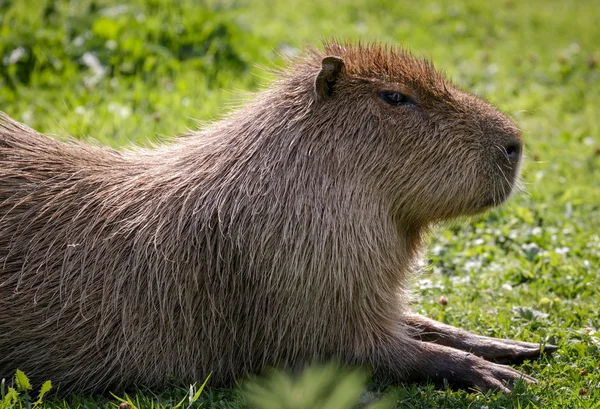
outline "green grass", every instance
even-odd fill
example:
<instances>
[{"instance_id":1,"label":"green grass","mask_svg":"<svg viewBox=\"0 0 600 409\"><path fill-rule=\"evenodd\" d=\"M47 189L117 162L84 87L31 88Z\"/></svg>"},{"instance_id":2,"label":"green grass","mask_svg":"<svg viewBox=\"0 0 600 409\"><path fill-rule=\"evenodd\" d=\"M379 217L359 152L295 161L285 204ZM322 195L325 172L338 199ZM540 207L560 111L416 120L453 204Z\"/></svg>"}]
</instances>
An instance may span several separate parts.
<instances>
[{"instance_id":1,"label":"green grass","mask_svg":"<svg viewBox=\"0 0 600 409\"><path fill-rule=\"evenodd\" d=\"M280 374L229 390L207 390L190 406L210 408L270 407L317 407L335 394L350 402L369 386L361 398L365 405L384 396L393 406L405 408L600 408L600 397L600 297L600 24L600 2L595 0L567 1L556 0L467 2L359 0L345 3L312 0L294 4L283 1L197 1L135 0L120 3L107 0L48 1L0 0L0 109L40 131L59 137L93 138L112 147L144 144L197 127L196 120L210 120L247 98L247 92L261 88L272 76L264 67L280 67L283 59L278 55L330 37L399 43L429 58L459 84L499 106L516 120L524 132L527 156L523 174L527 192L517 195L509 204L482 217L438 227L431 238L423 274L414 281L421 300L416 309L442 321L486 335L556 343L561 348L552 356L526 363L519 369L540 379L541 383L506 394L478 394L435 389L427 385L405 385L381 391L359 372L341 375L339 369L316 369L295 381ZM173 407L188 395L190 390L173 387L165 391L138 390L129 397L139 407ZM76 408L118 405L117 398L76 396L64 401L45 398L44 407ZM24 407L38 398L22 393L12 406ZM276 403L281 395L296 398L297 406Z\"/></svg>"}]
</instances>

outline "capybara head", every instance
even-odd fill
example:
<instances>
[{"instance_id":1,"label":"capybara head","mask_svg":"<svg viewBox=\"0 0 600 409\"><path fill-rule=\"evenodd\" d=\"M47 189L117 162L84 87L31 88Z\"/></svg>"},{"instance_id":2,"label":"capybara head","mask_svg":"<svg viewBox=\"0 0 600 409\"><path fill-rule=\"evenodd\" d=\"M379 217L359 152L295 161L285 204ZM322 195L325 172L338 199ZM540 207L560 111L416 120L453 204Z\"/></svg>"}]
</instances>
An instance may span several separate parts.
<instances>
[{"instance_id":1,"label":"capybara head","mask_svg":"<svg viewBox=\"0 0 600 409\"><path fill-rule=\"evenodd\" d=\"M315 52L308 58L310 70L305 74L314 77L315 112L314 124L326 129L311 134L317 138L335 138L339 157L348 161L347 166L362 167L361 175L367 175L393 205L392 213L402 222L422 226L430 222L478 212L501 203L509 196L518 175L522 153L522 138L515 124L490 104L454 86L438 73L428 61L416 58L401 49L376 45L345 46L336 44L325 44L325 55ZM304 79L303 84L310 84L309 79ZM292 87L299 86L290 81Z\"/></svg>"}]
</instances>

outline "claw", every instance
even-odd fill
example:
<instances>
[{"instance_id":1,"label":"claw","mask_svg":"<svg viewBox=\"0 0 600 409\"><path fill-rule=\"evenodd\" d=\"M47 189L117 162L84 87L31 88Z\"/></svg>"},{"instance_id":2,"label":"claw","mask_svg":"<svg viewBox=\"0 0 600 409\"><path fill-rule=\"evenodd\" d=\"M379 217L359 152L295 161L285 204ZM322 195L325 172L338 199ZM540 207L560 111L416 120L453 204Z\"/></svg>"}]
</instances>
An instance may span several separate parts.
<instances>
[{"instance_id":1,"label":"claw","mask_svg":"<svg viewBox=\"0 0 600 409\"><path fill-rule=\"evenodd\" d=\"M550 354L554 352L560 348L556 345L550 344L546 344L541 348L541 352Z\"/></svg>"}]
</instances>

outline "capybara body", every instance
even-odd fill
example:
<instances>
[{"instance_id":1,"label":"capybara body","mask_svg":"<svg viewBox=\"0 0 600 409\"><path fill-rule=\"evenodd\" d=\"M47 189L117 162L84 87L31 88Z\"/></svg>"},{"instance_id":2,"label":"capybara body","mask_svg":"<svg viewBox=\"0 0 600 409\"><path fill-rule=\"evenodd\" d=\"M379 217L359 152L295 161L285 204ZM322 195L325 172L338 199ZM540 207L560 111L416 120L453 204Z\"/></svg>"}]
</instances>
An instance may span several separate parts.
<instances>
[{"instance_id":1,"label":"capybara body","mask_svg":"<svg viewBox=\"0 0 600 409\"><path fill-rule=\"evenodd\" d=\"M453 86L428 63L394 47L328 43L323 51L311 50L294 60L271 87L256 95L253 101L212 125L154 149L119 152L75 142L61 143L4 117L0 121L0 377L10 378L18 367L34 380L52 379L64 391L102 392L137 385L160 387L171 377L187 382L203 380L210 372L212 383L223 385L268 366L296 367L306 362L334 359L372 368L376 377L390 382L447 377L452 360L439 344L416 341L409 320L407 283L422 246L422 237L432 223L462 215L475 214L504 201L513 189L521 157L521 136L514 124L489 104Z\"/></svg>"}]
</instances>

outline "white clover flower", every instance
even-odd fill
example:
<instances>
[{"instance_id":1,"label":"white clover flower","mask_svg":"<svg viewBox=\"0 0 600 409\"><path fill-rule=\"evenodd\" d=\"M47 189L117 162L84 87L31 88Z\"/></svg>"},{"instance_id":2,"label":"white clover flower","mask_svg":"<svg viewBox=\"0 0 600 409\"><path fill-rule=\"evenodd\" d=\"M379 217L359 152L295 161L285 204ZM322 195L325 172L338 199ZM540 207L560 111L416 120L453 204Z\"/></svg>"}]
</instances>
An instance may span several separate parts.
<instances>
[{"instance_id":1,"label":"white clover flower","mask_svg":"<svg viewBox=\"0 0 600 409\"><path fill-rule=\"evenodd\" d=\"M521 246L524 251L528 253L538 253L540 249L540 248L536 243L530 242L532 243L528 243L524 244Z\"/></svg>"}]
</instances>

